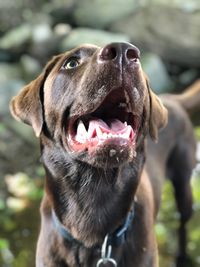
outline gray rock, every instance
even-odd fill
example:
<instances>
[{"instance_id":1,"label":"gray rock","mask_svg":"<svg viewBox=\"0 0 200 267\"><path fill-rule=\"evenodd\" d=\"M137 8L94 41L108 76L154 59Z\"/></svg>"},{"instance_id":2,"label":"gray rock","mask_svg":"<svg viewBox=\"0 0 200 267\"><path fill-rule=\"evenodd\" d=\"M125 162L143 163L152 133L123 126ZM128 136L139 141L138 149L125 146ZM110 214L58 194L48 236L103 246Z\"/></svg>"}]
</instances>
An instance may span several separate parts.
<instances>
[{"instance_id":1,"label":"gray rock","mask_svg":"<svg viewBox=\"0 0 200 267\"><path fill-rule=\"evenodd\" d=\"M2 82L0 79L0 115L5 115L10 113L9 108L9 103L12 97L18 93L20 89L24 86L24 82L23 80L15 79L10 79L10 80Z\"/></svg>"},{"instance_id":2,"label":"gray rock","mask_svg":"<svg viewBox=\"0 0 200 267\"><path fill-rule=\"evenodd\" d=\"M39 24L34 26L33 29L33 35L32 42L30 46L29 52L32 57L37 59L38 60L43 64L45 64L49 58L50 57L55 54L58 53L58 43L59 45L62 38L62 36L56 35L52 29L51 28L49 24L43 23L45 24Z\"/></svg>"},{"instance_id":3,"label":"gray rock","mask_svg":"<svg viewBox=\"0 0 200 267\"><path fill-rule=\"evenodd\" d=\"M31 26L28 24L24 24L7 32L0 40L0 48L3 49L9 49L14 50L18 49L24 45L24 44L29 42L31 39L31 33L32 35Z\"/></svg>"},{"instance_id":4,"label":"gray rock","mask_svg":"<svg viewBox=\"0 0 200 267\"><path fill-rule=\"evenodd\" d=\"M54 34L58 36L66 36L70 33L71 29L71 26L68 24L61 23L57 24L54 28Z\"/></svg>"},{"instance_id":5,"label":"gray rock","mask_svg":"<svg viewBox=\"0 0 200 267\"><path fill-rule=\"evenodd\" d=\"M180 76L179 74L179 79L181 84L185 85L185 86L192 83L192 82L198 78L199 74L198 70L196 69L191 69L184 71Z\"/></svg>"},{"instance_id":6,"label":"gray rock","mask_svg":"<svg viewBox=\"0 0 200 267\"><path fill-rule=\"evenodd\" d=\"M173 89L173 86L171 81L164 64L161 59L160 57L155 54L151 53L145 53L142 57L141 63L142 61L142 66L144 70L149 78L150 84L153 89L156 93L163 93L167 91L169 92L170 91Z\"/></svg>"},{"instance_id":7,"label":"gray rock","mask_svg":"<svg viewBox=\"0 0 200 267\"><path fill-rule=\"evenodd\" d=\"M76 8L74 12L75 22L76 20L77 25L82 26L88 26L94 28L103 28L108 25L112 22L116 21L121 18L127 15L132 13L138 6L138 0L114 0L116 1L110 0L80 0L82 1L77 1Z\"/></svg>"},{"instance_id":8,"label":"gray rock","mask_svg":"<svg viewBox=\"0 0 200 267\"><path fill-rule=\"evenodd\" d=\"M21 69L23 73L23 78L27 81L29 81L36 77L41 71L42 68L39 62L34 58L28 55L23 55L20 60L20 63Z\"/></svg>"},{"instance_id":9,"label":"gray rock","mask_svg":"<svg viewBox=\"0 0 200 267\"><path fill-rule=\"evenodd\" d=\"M176 8L178 8L188 12L192 12L200 8L200 2L195 0L184 1L180 0L171 0L173 1L165 0L154 0L153 2L155 6L156 4ZM145 1L145 6L148 5L148 0Z\"/></svg>"},{"instance_id":10,"label":"gray rock","mask_svg":"<svg viewBox=\"0 0 200 267\"><path fill-rule=\"evenodd\" d=\"M32 39L33 43L41 43L51 39L51 38L53 34L53 33L49 24L45 23L41 23L43 24L38 24L33 27L32 32Z\"/></svg>"},{"instance_id":11,"label":"gray rock","mask_svg":"<svg viewBox=\"0 0 200 267\"><path fill-rule=\"evenodd\" d=\"M0 114L8 114L9 112L9 102L12 96L15 95L24 84L24 83L21 77L22 75L21 70L18 64L13 64L1 63L0 66Z\"/></svg>"},{"instance_id":12,"label":"gray rock","mask_svg":"<svg viewBox=\"0 0 200 267\"><path fill-rule=\"evenodd\" d=\"M7 62L12 60L13 58L12 59L12 55L9 51L1 50L0 51L0 62Z\"/></svg>"},{"instance_id":13,"label":"gray rock","mask_svg":"<svg viewBox=\"0 0 200 267\"><path fill-rule=\"evenodd\" d=\"M89 43L97 45L102 46L110 42L123 41L127 42L130 40L129 39L126 35L122 34L117 34L105 31L86 28L78 28L76 29L71 31L71 33L61 42L60 51L64 51L75 47L81 44L85 43Z\"/></svg>"},{"instance_id":14,"label":"gray rock","mask_svg":"<svg viewBox=\"0 0 200 267\"><path fill-rule=\"evenodd\" d=\"M188 65L196 67L200 67L200 36L199 32L200 26L200 9L195 12L187 12L184 10L162 5L149 5L149 7L138 10L135 14L130 15L125 18L118 20L118 22L113 23L110 29L113 31L121 32L128 35L134 43L144 50L149 50L159 55L165 60L183 65Z\"/></svg>"},{"instance_id":15,"label":"gray rock","mask_svg":"<svg viewBox=\"0 0 200 267\"><path fill-rule=\"evenodd\" d=\"M20 79L22 75L22 74L19 64L13 63L12 64L6 63L0 63L0 83L12 80L13 79Z\"/></svg>"},{"instance_id":16,"label":"gray rock","mask_svg":"<svg viewBox=\"0 0 200 267\"><path fill-rule=\"evenodd\" d=\"M29 8L31 9L32 7L32 3L35 1L29 0L24 1L18 0L14 0L16 1L11 0L7 0L5 1L1 0L0 3L0 27L1 31L5 31L4 32L17 26L24 22L24 15L25 11Z\"/></svg>"}]
</instances>

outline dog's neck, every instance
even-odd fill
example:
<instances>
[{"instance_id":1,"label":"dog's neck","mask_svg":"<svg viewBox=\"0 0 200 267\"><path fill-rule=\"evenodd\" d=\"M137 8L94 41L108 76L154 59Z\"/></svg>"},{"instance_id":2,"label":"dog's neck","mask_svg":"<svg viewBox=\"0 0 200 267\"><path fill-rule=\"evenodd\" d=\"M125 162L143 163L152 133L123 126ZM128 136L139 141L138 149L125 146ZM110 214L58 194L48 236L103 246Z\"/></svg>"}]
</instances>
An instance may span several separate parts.
<instances>
[{"instance_id":1,"label":"dog's neck","mask_svg":"<svg viewBox=\"0 0 200 267\"><path fill-rule=\"evenodd\" d=\"M52 207L60 221L69 231L75 239L79 240L87 247L91 247L97 244L101 244L106 234L112 232L122 225L129 211L139 182L140 176L144 161L142 156L135 158L135 161L139 161L138 164L129 163L118 168L108 169L95 168L82 162L66 159L64 153L55 153L63 156L54 159L52 151L47 149L43 152L43 161L45 166L52 166L52 168L46 168L46 191ZM136 152L141 154L141 150ZM133 165L128 169L128 165Z\"/></svg>"},{"instance_id":2,"label":"dog's neck","mask_svg":"<svg viewBox=\"0 0 200 267\"><path fill-rule=\"evenodd\" d=\"M134 218L135 212L135 205L137 201L137 198L135 197L133 202L132 203L130 211L129 211L125 220L121 226L111 233L107 233L106 238L108 239L107 243L111 246L118 247L122 246L125 242L126 240L128 230L131 225ZM73 244L81 245L85 246L80 241L75 239L68 230L69 229L66 229L60 221L55 213L56 212L52 209L51 211L52 215L53 225L58 234L65 240L70 243Z\"/></svg>"}]
</instances>

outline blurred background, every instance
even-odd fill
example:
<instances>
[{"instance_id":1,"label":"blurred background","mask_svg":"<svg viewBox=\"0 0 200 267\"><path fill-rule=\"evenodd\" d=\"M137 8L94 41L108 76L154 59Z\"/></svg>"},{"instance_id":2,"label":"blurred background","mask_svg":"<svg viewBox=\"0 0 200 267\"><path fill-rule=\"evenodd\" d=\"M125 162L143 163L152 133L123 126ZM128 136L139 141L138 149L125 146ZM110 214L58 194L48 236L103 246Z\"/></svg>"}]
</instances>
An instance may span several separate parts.
<instances>
[{"instance_id":1,"label":"blurred background","mask_svg":"<svg viewBox=\"0 0 200 267\"><path fill-rule=\"evenodd\" d=\"M39 213L39 204L43 193L44 171L39 161L39 145L30 127L18 123L11 118L8 107L9 100L27 83L36 77L41 71L47 61L54 55L67 50L82 43L92 43L100 46L113 41L130 41L141 49L143 67L150 79L152 88L158 93L167 92L180 92L200 77L200 1L196 0L104 0L5 0L0 0L0 267L34 267L35 248L40 224ZM166 181L161 209L156 227L157 238L159 242L160 262L160 267L169 267L174 266L178 220L172 189L170 183ZM200 266L200 168L198 164L193 175L192 181L194 201L194 216L188 225L189 233L188 251L191 257L191 264L187 267ZM194 129L197 140L200 140L200 113L195 119ZM200 162L200 145L196 154Z\"/></svg>"}]
</instances>

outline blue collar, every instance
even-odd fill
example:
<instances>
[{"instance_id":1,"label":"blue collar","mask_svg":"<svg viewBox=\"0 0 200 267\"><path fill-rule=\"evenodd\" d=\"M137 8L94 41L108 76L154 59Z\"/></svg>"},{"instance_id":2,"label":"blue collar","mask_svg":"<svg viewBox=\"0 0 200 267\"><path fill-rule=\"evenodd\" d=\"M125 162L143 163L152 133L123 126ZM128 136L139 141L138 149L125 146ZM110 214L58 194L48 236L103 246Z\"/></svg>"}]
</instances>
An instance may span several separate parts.
<instances>
[{"instance_id":1,"label":"blue collar","mask_svg":"<svg viewBox=\"0 0 200 267\"><path fill-rule=\"evenodd\" d=\"M70 242L75 242L80 244L81 242L80 243L77 239L73 238L73 237L70 233L63 225L58 218L53 209L52 210L52 215L53 223L55 227L58 232L62 237Z\"/></svg>"},{"instance_id":2,"label":"blue collar","mask_svg":"<svg viewBox=\"0 0 200 267\"><path fill-rule=\"evenodd\" d=\"M135 207L134 203L136 202L133 202L131 209L129 212L123 225L118 228L115 232L108 234L108 244L112 245L113 246L118 247L124 244L126 240L127 236L127 232L133 220L135 212ZM63 238L70 242L75 242L73 243L81 244L81 242L74 238L71 234L62 224L55 213L53 209L52 212L52 217L54 225L56 229Z\"/></svg>"}]
</instances>

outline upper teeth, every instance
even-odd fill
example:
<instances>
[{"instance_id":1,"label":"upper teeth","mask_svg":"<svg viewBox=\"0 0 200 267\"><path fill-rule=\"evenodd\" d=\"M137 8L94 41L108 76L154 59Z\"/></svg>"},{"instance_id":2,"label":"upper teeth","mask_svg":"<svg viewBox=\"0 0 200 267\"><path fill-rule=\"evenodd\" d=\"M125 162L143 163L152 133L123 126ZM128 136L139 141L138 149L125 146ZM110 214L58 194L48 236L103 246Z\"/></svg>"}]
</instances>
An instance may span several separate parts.
<instances>
[{"instance_id":1,"label":"upper teeth","mask_svg":"<svg viewBox=\"0 0 200 267\"><path fill-rule=\"evenodd\" d=\"M78 124L77 130L77 134L79 135L83 135L83 137L86 133L87 135L87 132L84 124L81 119Z\"/></svg>"},{"instance_id":2,"label":"upper teeth","mask_svg":"<svg viewBox=\"0 0 200 267\"><path fill-rule=\"evenodd\" d=\"M77 126L77 131L76 138L78 142L83 143L86 141L87 133L84 123L83 124L82 120L79 120L78 127Z\"/></svg>"},{"instance_id":3,"label":"upper teeth","mask_svg":"<svg viewBox=\"0 0 200 267\"><path fill-rule=\"evenodd\" d=\"M126 126L126 129L123 131L117 133L105 132L104 131L102 128L97 125L96 126L93 130L94 131L87 131L84 124L82 120L79 120L78 126L77 129L76 140L81 143L85 143L86 141L96 137L100 140L104 140L110 138L120 138L129 139L132 134L132 127L125 122L124 121L124 125Z\"/></svg>"}]
</instances>

